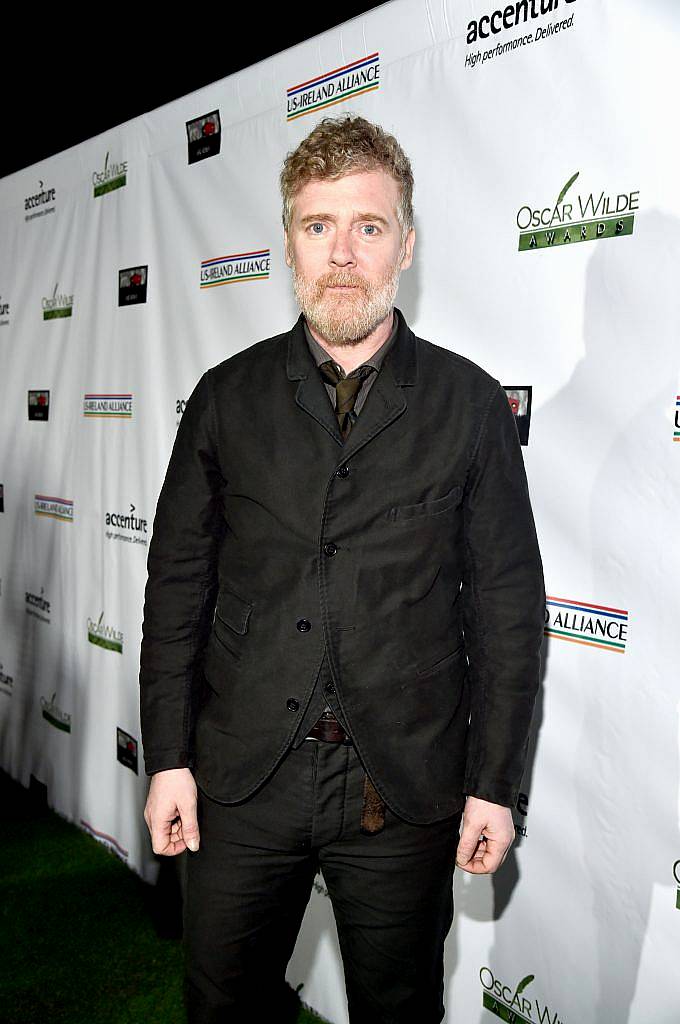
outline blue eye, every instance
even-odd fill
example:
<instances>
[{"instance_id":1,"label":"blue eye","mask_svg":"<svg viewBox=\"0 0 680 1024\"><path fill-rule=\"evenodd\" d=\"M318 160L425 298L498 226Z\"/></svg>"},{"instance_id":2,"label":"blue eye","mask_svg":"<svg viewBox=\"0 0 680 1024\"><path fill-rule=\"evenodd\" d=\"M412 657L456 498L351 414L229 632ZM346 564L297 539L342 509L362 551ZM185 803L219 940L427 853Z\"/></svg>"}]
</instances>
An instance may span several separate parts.
<instances>
[{"instance_id":1,"label":"blue eye","mask_svg":"<svg viewBox=\"0 0 680 1024\"><path fill-rule=\"evenodd\" d=\"M316 222L310 225L311 232L315 234L320 234L323 230L323 226L320 222Z\"/></svg>"},{"instance_id":2,"label":"blue eye","mask_svg":"<svg viewBox=\"0 0 680 1024\"><path fill-rule=\"evenodd\" d=\"M377 231L376 225L368 224L364 226L363 230L370 235L374 235Z\"/></svg>"}]
</instances>

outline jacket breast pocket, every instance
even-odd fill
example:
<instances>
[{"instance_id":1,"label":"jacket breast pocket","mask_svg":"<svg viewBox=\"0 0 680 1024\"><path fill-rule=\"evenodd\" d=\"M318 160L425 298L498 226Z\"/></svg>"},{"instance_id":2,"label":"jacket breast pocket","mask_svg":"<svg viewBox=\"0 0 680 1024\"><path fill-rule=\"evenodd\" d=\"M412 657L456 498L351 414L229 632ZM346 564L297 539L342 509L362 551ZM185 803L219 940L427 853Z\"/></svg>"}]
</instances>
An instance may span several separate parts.
<instances>
[{"instance_id":1,"label":"jacket breast pocket","mask_svg":"<svg viewBox=\"0 0 680 1024\"><path fill-rule=\"evenodd\" d=\"M392 507L388 513L388 521L395 525L402 525L444 514L456 508L462 502L463 485L455 485L445 496L415 504Z\"/></svg>"},{"instance_id":2,"label":"jacket breast pocket","mask_svg":"<svg viewBox=\"0 0 680 1024\"><path fill-rule=\"evenodd\" d=\"M232 591L224 588L219 591L213 626L213 632L220 645L236 658L240 659L243 653L243 637L247 634L249 621L253 605Z\"/></svg>"}]
</instances>

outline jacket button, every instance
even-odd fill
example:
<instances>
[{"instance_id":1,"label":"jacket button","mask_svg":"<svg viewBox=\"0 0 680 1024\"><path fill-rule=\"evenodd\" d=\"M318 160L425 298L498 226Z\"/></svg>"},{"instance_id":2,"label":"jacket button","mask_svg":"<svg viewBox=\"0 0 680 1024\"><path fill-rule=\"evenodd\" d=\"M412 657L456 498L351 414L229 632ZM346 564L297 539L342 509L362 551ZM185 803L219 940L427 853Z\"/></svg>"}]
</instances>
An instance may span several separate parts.
<instances>
[{"instance_id":1,"label":"jacket button","mask_svg":"<svg viewBox=\"0 0 680 1024\"><path fill-rule=\"evenodd\" d=\"M336 476L342 478L346 478L349 474L350 470L348 465L344 464L336 470Z\"/></svg>"},{"instance_id":2,"label":"jacket button","mask_svg":"<svg viewBox=\"0 0 680 1024\"><path fill-rule=\"evenodd\" d=\"M291 712L297 712L299 709L299 702L294 698L289 698L286 705L288 710Z\"/></svg>"},{"instance_id":3,"label":"jacket button","mask_svg":"<svg viewBox=\"0 0 680 1024\"><path fill-rule=\"evenodd\" d=\"M326 555L331 556L335 555L337 551L337 547L334 542L329 542L324 545L324 551Z\"/></svg>"},{"instance_id":4,"label":"jacket button","mask_svg":"<svg viewBox=\"0 0 680 1024\"><path fill-rule=\"evenodd\" d=\"M297 629L301 632L308 632L311 628L311 622L308 620L303 618L298 621L296 625L297 625Z\"/></svg>"}]
</instances>

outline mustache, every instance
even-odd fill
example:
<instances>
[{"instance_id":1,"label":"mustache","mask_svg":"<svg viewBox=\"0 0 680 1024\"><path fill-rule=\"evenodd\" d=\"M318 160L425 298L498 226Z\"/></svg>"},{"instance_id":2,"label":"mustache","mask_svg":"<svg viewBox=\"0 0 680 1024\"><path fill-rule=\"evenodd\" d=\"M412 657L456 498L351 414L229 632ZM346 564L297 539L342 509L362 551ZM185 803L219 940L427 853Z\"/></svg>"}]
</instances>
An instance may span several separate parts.
<instances>
[{"instance_id":1,"label":"mustache","mask_svg":"<svg viewBox=\"0 0 680 1024\"><path fill-rule=\"evenodd\" d=\"M367 290L367 282L363 277L349 270L344 271L330 272L321 276L315 281L317 292L320 295L328 287L338 286L351 287L357 287L365 291Z\"/></svg>"}]
</instances>

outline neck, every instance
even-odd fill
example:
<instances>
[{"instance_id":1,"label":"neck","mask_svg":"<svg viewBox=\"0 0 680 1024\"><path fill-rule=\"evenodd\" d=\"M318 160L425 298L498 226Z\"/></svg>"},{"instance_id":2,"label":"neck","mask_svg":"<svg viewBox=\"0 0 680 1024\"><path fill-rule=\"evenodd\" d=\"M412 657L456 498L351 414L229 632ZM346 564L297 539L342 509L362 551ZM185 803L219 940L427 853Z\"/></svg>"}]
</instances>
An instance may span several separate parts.
<instances>
[{"instance_id":1,"label":"neck","mask_svg":"<svg viewBox=\"0 0 680 1024\"><path fill-rule=\"evenodd\" d=\"M394 313L393 308L388 315L367 337L355 342L347 342L340 344L331 344L307 321L307 325L310 332L315 339L342 368L347 374L370 358L381 347L391 334L394 322Z\"/></svg>"}]
</instances>

